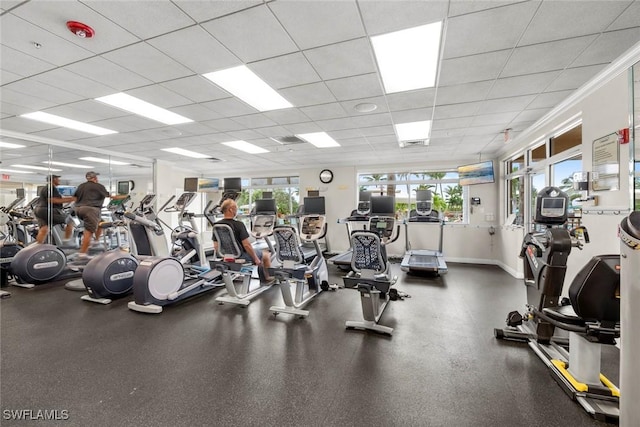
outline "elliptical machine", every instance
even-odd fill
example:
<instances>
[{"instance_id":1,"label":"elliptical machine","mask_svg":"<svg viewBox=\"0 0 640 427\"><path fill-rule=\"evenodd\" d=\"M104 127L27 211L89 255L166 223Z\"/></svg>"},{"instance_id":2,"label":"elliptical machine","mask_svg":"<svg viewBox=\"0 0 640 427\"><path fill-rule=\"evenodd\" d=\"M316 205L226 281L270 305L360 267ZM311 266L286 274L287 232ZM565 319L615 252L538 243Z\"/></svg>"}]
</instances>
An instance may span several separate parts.
<instances>
[{"instance_id":1,"label":"elliptical machine","mask_svg":"<svg viewBox=\"0 0 640 427\"><path fill-rule=\"evenodd\" d=\"M155 194L149 194L144 197L133 212L127 212L119 210L112 212L114 221L111 225L115 227L124 226L128 231L129 252L119 248L104 253L97 256L88 263L83 270L82 278L65 284L65 289L79 291L86 291L89 295L82 295L81 300L103 304L108 304L131 293L133 285L133 278L141 256L168 256L168 251L162 227L155 220L155 216L152 205L155 200Z\"/></svg>"},{"instance_id":2,"label":"elliptical machine","mask_svg":"<svg viewBox=\"0 0 640 427\"><path fill-rule=\"evenodd\" d=\"M275 315L282 313L288 313L303 318L309 316L309 311L303 308L321 292L331 289L337 290L337 286L330 286L328 282L328 273L327 264L317 240L327 235L326 219L325 215L306 215L301 218L301 229L299 234L293 226L279 226L274 228L273 232L276 238L276 258L281 266L277 268L270 268L269 272L278 282L284 302L284 306L271 306L270 311ZM301 245L300 240L313 244L316 250L316 255L309 265L304 263L304 255L300 249ZM295 294L291 289L295 283Z\"/></svg>"},{"instance_id":3,"label":"elliptical machine","mask_svg":"<svg viewBox=\"0 0 640 427\"><path fill-rule=\"evenodd\" d=\"M615 338L620 337L620 255L602 255L593 257L574 278L568 290L569 304L560 301L566 270L566 263L572 247L581 248L582 244L577 236L579 230L583 231L586 243L589 239L583 227L571 230L564 228L567 218L568 196L557 187L546 187L540 191L536 199L535 222L547 227L543 233L529 233L525 236L520 254L525 264L525 284L527 288L527 311L523 317L517 312L510 312L507 318L507 328L494 330L495 338L523 341L528 343L530 347L550 369L554 378L572 398L594 417L601 420L614 421L618 419L619 389L600 372L601 344L615 344ZM556 327L569 332L569 339L555 335Z\"/></svg>"},{"instance_id":4,"label":"elliptical machine","mask_svg":"<svg viewBox=\"0 0 640 427\"><path fill-rule=\"evenodd\" d=\"M174 206L175 210L171 208L165 208L173 198L168 201L162 208L167 212L179 212L180 219L188 218L193 226L176 231L180 239L192 241L195 246L185 251L180 251L182 258L153 256L142 260L134 273L133 284L134 301L128 302L128 308L134 311L152 314L158 314L163 311L163 307L185 299L223 286L221 282L221 271L214 269L210 269L205 258L199 234L193 221L194 215L190 214L185 215L185 208L192 201L195 193L182 193ZM205 208L205 216L210 222L213 215L209 210L210 202ZM225 191L219 205L230 193ZM235 197L240 193L234 191Z\"/></svg>"}]
</instances>

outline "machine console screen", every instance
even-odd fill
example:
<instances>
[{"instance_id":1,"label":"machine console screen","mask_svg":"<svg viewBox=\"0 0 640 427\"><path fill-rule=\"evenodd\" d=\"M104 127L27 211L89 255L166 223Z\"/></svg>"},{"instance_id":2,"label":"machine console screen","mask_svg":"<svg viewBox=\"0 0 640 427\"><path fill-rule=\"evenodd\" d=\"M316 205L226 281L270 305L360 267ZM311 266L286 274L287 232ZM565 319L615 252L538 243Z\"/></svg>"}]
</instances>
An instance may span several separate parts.
<instances>
[{"instance_id":1,"label":"machine console screen","mask_svg":"<svg viewBox=\"0 0 640 427\"><path fill-rule=\"evenodd\" d=\"M542 200L541 213L543 216L550 217L562 217L565 213L565 198L543 198Z\"/></svg>"}]
</instances>

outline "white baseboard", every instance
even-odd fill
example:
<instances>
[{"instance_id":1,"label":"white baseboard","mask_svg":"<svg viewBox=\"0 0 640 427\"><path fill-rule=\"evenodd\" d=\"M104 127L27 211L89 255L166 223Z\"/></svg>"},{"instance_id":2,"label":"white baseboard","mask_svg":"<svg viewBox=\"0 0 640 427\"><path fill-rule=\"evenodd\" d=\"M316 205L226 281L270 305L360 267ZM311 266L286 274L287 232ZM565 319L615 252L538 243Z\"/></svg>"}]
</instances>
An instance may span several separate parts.
<instances>
[{"instance_id":1,"label":"white baseboard","mask_svg":"<svg viewBox=\"0 0 640 427\"><path fill-rule=\"evenodd\" d=\"M523 279L525 275L521 272L519 272L500 261L496 260L488 259L462 258L451 258L447 257L446 260L448 262L457 263L478 264L491 265L495 265L499 267L517 279Z\"/></svg>"}]
</instances>

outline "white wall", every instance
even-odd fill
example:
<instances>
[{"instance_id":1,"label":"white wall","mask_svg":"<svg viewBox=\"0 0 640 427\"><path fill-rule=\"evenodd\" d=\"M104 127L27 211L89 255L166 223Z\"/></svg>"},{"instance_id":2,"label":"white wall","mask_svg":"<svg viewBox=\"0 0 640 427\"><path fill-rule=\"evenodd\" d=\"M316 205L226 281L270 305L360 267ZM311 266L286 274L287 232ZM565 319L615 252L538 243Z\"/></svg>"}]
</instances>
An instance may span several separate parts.
<instances>
[{"instance_id":1,"label":"white wall","mask_svg":"<svg viewBox=\"0 0 640 427\"><path fill-rule=\"evenodd\" d=\"M594 140L629 126L629 86L627 73L623 72L606 84L565 112L556 117L539 130L539 135L550 134L563 123L578 113L582 118L582 171L592 171L592 144ZM617 226L623 215L588 213L583 216L582 222L589 230L591 241L582 251L574 249L569 257L567 267L566 283L570 283L582 266L593 256L598 254L619 253L619 243L617 235ZM620 190L591 192L599 197L599 205L595 209L606 211L612 209L629 209L629 182L626 175L628 168L629 150L627 145L622 145L620 151L621 173ZM516 261L522 240L517 238L509 239L508 227L501 230L502 240L502 251L500 263L506 266L520 265L523 261ZM501 191L500 204L504 203L505 192ZM509 157L518 151L515 150L504 157ZM519 266L518 273L523 270Z\"/></svg>"}]
</instances>

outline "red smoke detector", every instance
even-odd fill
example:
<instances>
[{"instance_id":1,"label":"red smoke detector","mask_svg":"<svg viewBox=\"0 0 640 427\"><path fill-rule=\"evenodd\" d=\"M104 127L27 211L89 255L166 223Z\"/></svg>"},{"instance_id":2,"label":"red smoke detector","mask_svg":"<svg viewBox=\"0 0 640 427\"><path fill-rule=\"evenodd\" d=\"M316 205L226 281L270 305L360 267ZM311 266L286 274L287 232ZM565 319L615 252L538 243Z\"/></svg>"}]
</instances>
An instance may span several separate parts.
<instances>
[{"instance_id":1,"label":"red smoke detector","mask_svg":"<svg viewBox=\"0 0 640 427\"><path fill-rule=\"evenodd\" d=\"M93 29L87 25L80 22L74 21L68 21L66 24L68 29L73 33L79 37L84 38L91 38L96 33Z\"/></svg>"}]
</instances>

